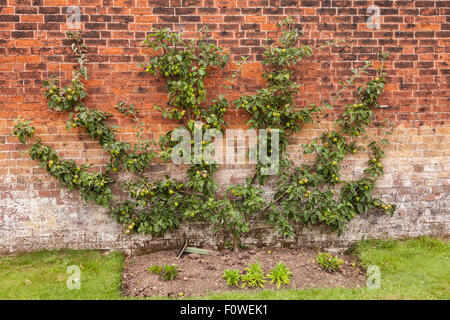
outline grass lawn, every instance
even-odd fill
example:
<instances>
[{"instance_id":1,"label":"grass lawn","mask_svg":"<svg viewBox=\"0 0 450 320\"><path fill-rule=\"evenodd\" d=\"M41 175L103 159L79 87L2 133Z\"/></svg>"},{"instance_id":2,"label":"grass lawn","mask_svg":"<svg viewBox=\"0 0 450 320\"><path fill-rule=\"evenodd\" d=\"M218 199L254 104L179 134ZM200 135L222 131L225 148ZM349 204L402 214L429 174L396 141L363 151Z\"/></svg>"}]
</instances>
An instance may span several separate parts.
<instances>
[{"instance_id":1,"label":"grass lawn","mask_svg":"<svg viewBox=\"0 0 450 320\"><path fill-rule=\"evenodd\" d=\"M119 299L123 298L120 292L121 272L124 259L122 253L116 252L105 255L97 251L84 251L64 250L62 251L44 251L20 254L13 257L4 257L0 259L0 299ZM72 274L67 273L67 266L78 265L81 271L81 286L80 290L75 289L71 290L67 289L66 281Z\"/></svg>"},{"instance_id":2,"label":"grass lawn","mask_svg":"<svg viewBox=\"0 0 450 320\"><path fill-rule=\"evenodd\" d=\"M381 289L342 289L272 290L265 290L252 293L245 291L237 293L216 294L200 297L200 299L450 299L450 243L444 240L425 238L420 238L402 241L363 241L353 247L353 254L358 255L363 266L377 265L381 272ZM0 258L0 299L126 299L120 292L121 271L124 259L120 253L103 254L97 251L78 251L65 250L61 251L45 251ZM66 280L70 276L66 271L69 265L81 266L81 290L69 290L66 285Z\"/></svg>"}]
</instances>

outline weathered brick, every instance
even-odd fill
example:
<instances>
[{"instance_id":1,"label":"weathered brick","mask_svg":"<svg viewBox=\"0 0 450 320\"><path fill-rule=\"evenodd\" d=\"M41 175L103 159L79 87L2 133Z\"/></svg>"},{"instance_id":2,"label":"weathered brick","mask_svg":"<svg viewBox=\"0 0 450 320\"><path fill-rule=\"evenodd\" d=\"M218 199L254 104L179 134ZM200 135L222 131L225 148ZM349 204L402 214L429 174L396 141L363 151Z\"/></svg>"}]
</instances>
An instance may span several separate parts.
<instances>
[{"instance_id":1,"label":"weathered brick","mask_svg":"<svg viewBox=\"0 0 450 320\"><path fill-rule=\"evenodd\" d=\"M306 32L300 41L302 45L325 45L328 40L344 38L348 41L339 48L325 48L304 59L299 67L294 70L296 78L303 83L297 103L299 107L329 99L339 80L352 75L351 68L363 66L366 60L375 60L378 50L391 51L391 59L387 62L388 84L381 103L388 107L375 110L377 121L369 136L380 134L379 127L385 117L393 120L395 125L386 157L386 175L379 181L376 192L379 196L396 204L399 209L393 218L382 215L367 214L356 218L340 238L320 228L304 229L300 226L296 240L279 239L275 234L262 234L251 241L269 245L275 243L296 246L325 246L343 247L360 238L393 238L423 235L448 236L450 228L449 196L450 118L450 67L450 1L405 0L401 1L329 0L251 0L247 1L207 0L102 0L100 5L82 6L81 31L89 50L87 67L92 77L85 84L89 94L88 105L112 112L117 116L111 122L119 127L119 138L123 141L134 141L136 132L131 122L119 116L113 106L124 99L138 107L150 135L156 139L175 127L154 110L154 104L163 104L167 97L164 83L148 75L136 66L147 58L139 44L152 28L170 27L183 32L187 37L196 36L200 27L209 26L215 41L231 53L231 61L238 62L243 55L250 57L230 95L230 101L260 88L265 39L276 35L276 24L285 16L294 16L296 27ZM65 131L66 113L51 112L47 109L41 83L54 74L66 85L77 59L69 54L71 41L65 40L67 7L56 5L57 1L26 0L14 1L0 1L0 253L45 248L115 248L127 250L177 245L187 235L192 242L216 244L221 240L213 231L194 223L185 225L165 237L125 236L119 225L110 219L105 211L81 200L78 193L65 190L26 154L27 147L9 135L17 117L33 120L42 141L78 163L93 162L96 170L103 169L108 160L106 153L81 130ZM319 123L305 127L304 131L292 137L292 144L288 148L293 162L298 165L314 158L310 155L302 156L300 146L332 127L344 103L352 103L355 95L346 92L344 99L335 110L326 112ZM223 189L232 183L241 183L253 172L250 166L226 165L216 174L219 184ZM156 162L147 173L159 178L167 174L184 179L185 168ZM206 83L212 99L233 71L227 69L208 78ZM381 8L381 29L370 29L366 23L370 15L366 10L373 3ZM232 128L245 128L246 115L229 109L226 118ZM366 167L362 156L346 160L345 166L360 172ZM60 236L63 229L70 241ZM367 76L376 76L372 69Z\"/></svg>"}]
</instances>

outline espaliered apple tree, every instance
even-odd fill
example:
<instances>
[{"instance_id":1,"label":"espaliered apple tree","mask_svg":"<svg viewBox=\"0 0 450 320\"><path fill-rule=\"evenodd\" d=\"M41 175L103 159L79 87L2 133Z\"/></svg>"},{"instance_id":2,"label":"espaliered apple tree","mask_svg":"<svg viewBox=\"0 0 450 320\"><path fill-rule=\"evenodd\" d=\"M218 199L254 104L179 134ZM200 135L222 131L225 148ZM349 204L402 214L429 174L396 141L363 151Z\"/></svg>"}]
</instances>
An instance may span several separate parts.
<instances>
[{"instance_id":1,"label":"espaliered apple tree","mask_svg":"<svg viewBox=\"0 0 450 320\"><path fill-rule=\"evenodd\" d=\"M294 236L296 224L324 224L341 233L348 222L356 216L370 210L383 210L390 215L394 213L396 206L384 203L372 195L376 181L383 173L383 148L387 143L386 139L371 141L367 147L357 144L355 137L366 136L366 129L373 125L374 109L386 83L383 63L377 71L377 77L357 89L357 99L353 104L347 105L337 121L334 129L304 147L304 153L315 153L315 163L293 167L286 150L289 136L300 131L304 123L314 122L314 113L320 113L326 106L332 107L331 103L302 107L294 105L300 86L295 80L295 68L302 59L313 55L314 49L308 46L299 46L300 32L289 18L278 24L280 35L267 46L263 57L265 86L252 95L245 94L231 104L223 94L214 98L208 97L204 81L212 71L223 68L228 64L229 55L207 37L208 31L203 29L198 40L186 40L179 34L168 29L152 30L143 42L143 46L151 49L152 53L141 67L152 76L165 79L168 96L168 106L158 107L163 117L179 122L180 127L194 136L194 130L216 129L222 133L226 126L224 115L232 104L249 115L248 126L255 129L267 129L269 146L274 128L278 130L280 142L280 162L272 179L278 179L278 188L272 200L266 198L262 187L269 177L261 172L268 164L257 164L254 175L243 184L228 187L224 196L217 193L218 185L213 176L220 167L201 156L198 160L191 153L186 181L180 181L167 177L162 180L151 180L144 175L157 155L153 150L154 141L143 138L144 125L137 109L122 102L116 106L120 113L133 117L137 124L137 142L133 144L120 142L115 137L115 128L108 123L113 115L87 106L83 102L87 96L83 83L88 77L86 48L79 33L68 33L68 37L73 40L72 53L78 57L79 68L73 72L72 80L64 86L54 77L43 83L49 108L58 112L70 112L66 128L82 127L91 138L99 141L100 146L109 152L110 159L104 172L94 173L89 164L78 165L72 160L65 160L37 138L30 150L30 155L54 177L69 189L79 190L84 199L108 207L112 216L123 225L126 233L134 232L159 235L176 228L184 221L208 221L215 229L224 233L226 239L232 237L234 251L239 251L240 239L258 229L272 228L285 236ZM344 181L340 175L341 164L345 157L368 149L370 156L363 176L355 181ZM122 183L122 188L129 196L124 202L111 193L111 185L116 183L117 171L133 172L134 178ZM159 138L160 157L168 162L180 141L171 141L173 130ZM18 120L13 132L23 144L34 138L35 130L29 122ZM331 99L335 103L341 99L340 94L369 68L369 64L354 71L354 76L342 83L343 88ZM203 140L198 147L193 140L185 142L203 151L212 143ZM379 58L382 62L387 59L387 55L380 53ZM335 46L335 42L326 45Z\"/></svg>"}]
</instances>

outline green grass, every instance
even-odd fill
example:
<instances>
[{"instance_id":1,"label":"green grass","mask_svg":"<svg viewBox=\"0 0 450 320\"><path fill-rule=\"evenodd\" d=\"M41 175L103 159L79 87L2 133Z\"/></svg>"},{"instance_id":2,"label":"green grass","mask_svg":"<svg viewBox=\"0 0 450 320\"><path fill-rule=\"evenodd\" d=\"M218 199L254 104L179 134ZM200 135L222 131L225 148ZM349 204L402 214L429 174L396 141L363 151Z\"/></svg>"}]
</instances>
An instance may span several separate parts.
<instances>
[{"instance_id":1,"label":"green grass","mask_svg":"<svg viewBox=\"0 0 450 320\"><path fill-rule=\"evenodd\" d=\"M80 251L65 250L61 251L44 251L20 254L16 256L0 258L0 299L118 299L122 298L120 291L121 272L124 259L122 254L115 252L105 255L98 251ZM80 290L75 289L71 290L67 289L66 281L72 274L67 273L67 267L72 265L79 266L81 271L81 286Z\"/></svg>"},{"instance_id":2,"label":"green grass","mask_svg":"<svg viewBox=\"0 0 450 320\"><path fill-rule=\"evenodd\" d=\"M381 288L372 290L366 288L356 289L327 288L323 289L289 290L265 290L252 292L244 291L229 293L212 293L199 299L361 299L450 299L450 243L444 240L425 238L418 238L404 241L368 241L360 242L352 248L352 253L358 255L363 266L377 265L381 272ZM120 253L112 253L105 255L97 251L66 251L47 251L23 254L17 256L0 258L0 299L126 299L120 292L121 271L124 258ZM66 281L69 276L66 270L69 265L82 265L81 290L67 290Z\"/></svg>"}]
</instances>

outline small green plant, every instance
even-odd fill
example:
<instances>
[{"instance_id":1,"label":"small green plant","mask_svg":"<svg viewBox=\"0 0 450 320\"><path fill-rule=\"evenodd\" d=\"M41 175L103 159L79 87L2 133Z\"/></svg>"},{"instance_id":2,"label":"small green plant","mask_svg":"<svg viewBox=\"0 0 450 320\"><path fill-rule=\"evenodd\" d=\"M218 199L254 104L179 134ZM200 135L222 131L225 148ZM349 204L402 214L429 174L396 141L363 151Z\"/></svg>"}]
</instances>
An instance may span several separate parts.
<instances>
[{"instance_id":1,"label":"small green plant","mask_svg":"<svg viewBox=\"0 0 450 320\"><path fill-rule=\"evenodd\" d=\"M277 264L275 268L271 270L267 276L271 281L269 282L272 284L276 284L277 288L280 289L281 285L289 285L293 273L290 270L285 264L281 262L277 262Z\"/></svg>"},{"instance_id":2,"label":"small green plant","mask_svg":"<svg viewBox=\"0 0 450 320\"><path fill-rule=\"evenodd\" d=\"M256 287L264 288L264 283L266 282L264 273L259 263L252 263L254 264L249 264L249 267L245 268L246 273L242 275L241 279L243 282L242 286L243 288L247 286L251 288Z\"/></svg>"},{"instance_id":3,"label":"small green plant","mask_svg":"<svg viewBox=\"0 0 450 320\"><path fill-rule=\"evenodd\" d=\"M162 270L162 267L158 265L154 265L152 266L147 269L149 273L154 274L161 274Z\"/></svg>"},{"instance_id":4,"label":"small green plant","mask_svg":"<svg viewBox=\"0 0 450 320\"><path fill-rule=\"evenodd\" d=\"M180 271L180 267L177 265L174 264L170 265L164 265L160 274L162 280L168 281L175 280L178 276Z\"/></svg>"},{"instance_id":5,"label":"small green plant","mask_svg":"<svg viewBox=\"0 0 450 320\"><path fill-rule=\"evenodd\" d=\"M228 286L232 287L233 286L238 287L239 285L239 281L241 280L241 276L239 270L235 269L228 269L224 271L223 277L226 281Z\"/></svg>"},{"instance_id":6,"label":"small green plant","mask_svg":"<svg viewBox=\"0 0 450 320\"><path fill-rule=\"evenodd\" d=\"M336 271L341 269L343 262L344 261L336 256L332 256L330 253L324 252L325 253L321 253L316 256L316 260L318 263L324 270L332 272Z\"/></svg>"}]
</instances>

